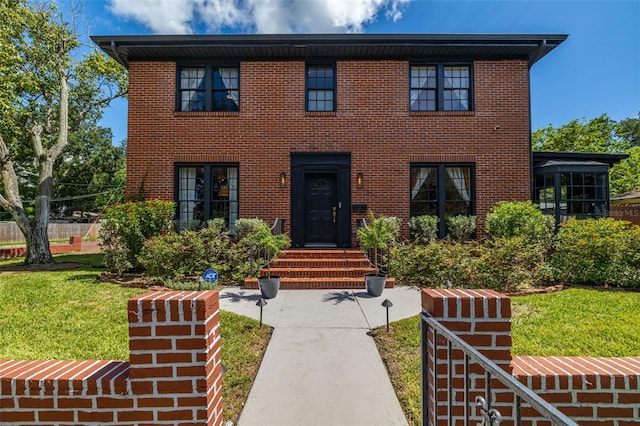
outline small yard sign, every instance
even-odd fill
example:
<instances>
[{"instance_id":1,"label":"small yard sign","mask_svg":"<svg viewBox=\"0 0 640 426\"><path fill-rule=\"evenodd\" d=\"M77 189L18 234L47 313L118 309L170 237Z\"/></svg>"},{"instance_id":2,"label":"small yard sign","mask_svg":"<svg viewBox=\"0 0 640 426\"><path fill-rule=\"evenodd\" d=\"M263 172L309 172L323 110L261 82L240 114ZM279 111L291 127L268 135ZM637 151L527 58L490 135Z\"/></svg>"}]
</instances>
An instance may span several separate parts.
<instances>
[{"instance_id":1,"label":"small yard sign","mask_svg":"<svg viewBox=\"0 0 640 426\"><path fill-rule=\"evenodd\" d=\"M214 269L209 269L204 272L203 277L204 281L208 283L214 283L218 280L219 276L218 272Z\"/></svg>"}]
</instances>

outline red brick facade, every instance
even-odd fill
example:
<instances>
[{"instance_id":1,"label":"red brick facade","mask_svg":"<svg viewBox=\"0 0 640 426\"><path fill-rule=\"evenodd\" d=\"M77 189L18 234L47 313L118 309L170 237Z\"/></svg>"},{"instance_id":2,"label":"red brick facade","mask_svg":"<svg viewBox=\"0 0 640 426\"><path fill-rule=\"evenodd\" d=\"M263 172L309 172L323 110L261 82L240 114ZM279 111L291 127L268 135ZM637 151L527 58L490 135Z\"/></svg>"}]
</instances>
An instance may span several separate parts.
<instances>
[{"instance_id":1,"label":"red brick facade","mask_svg":"<svg viewBox=\"0 0 640 426\"><path fill-rule=\"evenodd\" d=\"M305 113L305 62L300 60L282 61L240 61L240 112L228 113L206 112L176 112L176 63L129 60L129 121L127 165L127 191L130 196L140 195L174 201L175 162L231 162L239 164L239 217L260 217L270 221L277 217L286 218L289 231L291 211L290 179L291 153L351 153L351 203L364 203L377 213L400 216L405 224L409 220L410 163L466 162L474 164L476 212L481 230L484 217L493 204L501 200L525 200L530 198L529 62L525 60L473 60L473 112L409 112L409 62L402 60L336 60L336 112ZM286 188L280 188L279 175L285 171L287 182ZM357 173L363 173L363 188L356 187ZM351 219L353 227L363 213L353 213ZM408 237L408 228L404 225L403 235Z\"/></svg>"}]
</instances>

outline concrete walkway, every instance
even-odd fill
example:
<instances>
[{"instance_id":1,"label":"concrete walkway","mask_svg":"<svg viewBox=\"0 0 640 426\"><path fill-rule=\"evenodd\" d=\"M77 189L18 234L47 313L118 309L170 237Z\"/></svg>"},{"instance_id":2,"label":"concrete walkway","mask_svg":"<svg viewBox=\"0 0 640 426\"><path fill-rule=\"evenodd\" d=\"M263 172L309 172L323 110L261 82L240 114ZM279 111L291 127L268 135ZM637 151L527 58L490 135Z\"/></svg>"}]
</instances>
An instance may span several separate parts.
<instances>
[{"instance_id":1,"label":"concrete walkway","mask_svg":"<svg viewBox=\"0 0 640 426\"><path fill-rule=\"evenodd\" d=\"M395 305L389 310L390 322L415 315L421 311L419 290L411 287L397 287L393 289L385 289L382 297L372 298L365 291L341 290L296 290L282 291L263 308L263 322L275 328L247 402L238 422L239 426L330 425L344 426L367 425L406 425L407 423L369 330L386 324L386 310L380 305L386 297ZM222 309L258 319L260 310L256 305L260 295L259 291L236 288L226 288L221 291L220 301Z\"/></svg>"}]
</instances>

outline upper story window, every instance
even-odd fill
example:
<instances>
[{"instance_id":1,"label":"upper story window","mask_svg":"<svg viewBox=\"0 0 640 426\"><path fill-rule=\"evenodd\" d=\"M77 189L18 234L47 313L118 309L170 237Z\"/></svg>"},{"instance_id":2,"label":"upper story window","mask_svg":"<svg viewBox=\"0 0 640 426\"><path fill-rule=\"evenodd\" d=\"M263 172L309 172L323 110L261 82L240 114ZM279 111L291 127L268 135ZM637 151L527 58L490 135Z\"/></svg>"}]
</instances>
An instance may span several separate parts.
<instances>
[{"instance_id":1,"label":"upper story window","mask_svg":"<svg viewBox=\"0 0 640 426\"><path fill-rule=\"evenodd\" d=\"M200 111L239 111L239 66L228 66L222 67L207 65L209 66L179 66L178 71L178 88L177 111L187 112Z\"/></svg>"},{"instance_id":2,"label":"upper story window","mask_svg":"<svg viewBox=\"0 0 640 426\"><path fill-rule=\"evenodd\" d=\"M308 65L306 72L306 110L311 112L320 111L335 111L335 65Z\"/></svg>"},{"instance_id":3,"label":"upper story window","mask_svg":"<svg viewBox=\"0 0 640 426\"><path fill-rule=\"evenodd\" d=\"M467 65L430 64L428 65L411 65L410 70L410 111L472 111L472 67Z\"/></svg>"}]
</instances>

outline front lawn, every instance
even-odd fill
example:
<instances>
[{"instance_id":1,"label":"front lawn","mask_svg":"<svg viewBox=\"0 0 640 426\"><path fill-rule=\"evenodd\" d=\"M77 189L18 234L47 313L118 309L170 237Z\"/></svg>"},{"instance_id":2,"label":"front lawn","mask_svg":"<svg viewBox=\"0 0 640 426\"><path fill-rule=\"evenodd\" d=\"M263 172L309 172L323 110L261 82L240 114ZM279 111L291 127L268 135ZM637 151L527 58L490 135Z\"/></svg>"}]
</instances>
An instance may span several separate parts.
<instances>
[{"instance_id":1,"label":"front lawn","mask_svg":"<svg viewBox=\"0 0 640 426\"><path fill-rule=\"evenodd\" d=\"M514 356L532 355L545 356L555 355L607 357L614 356L640 356L640 292L608 291L593 289L574 288L556 293L518 297L512 297L512 351ZM374 331L376 343L387 368L392 382L410 425L420 425L421 402L420 373L420 350L419 315L390 324L390 334L383 327Z\"/></svg>"},{"instance_id":2,"label":"front lawn","mask_svg":"<svg viewBox=\"0 0 640 426\"><path fill-rule=\"evenodd\" d=\"M0 359L55 359L59 360L102 359L128 360L129 354L128 345L127 300L148 290L127 288L114 284L100 282L97 278L101 270L90 266L100 264L103 258L100 254L87 255L67 255L55 256L58 262L87 263L84 267L66 270L31 272L7 272L12 269L21 269L22 259L0 260ZM225 419L236 422L244 405L272 332L270 327L259 327L257 321L222 310L221 315L222 362L228 370L223 377L222 389Z\"/></svg>"}]
</instances>

